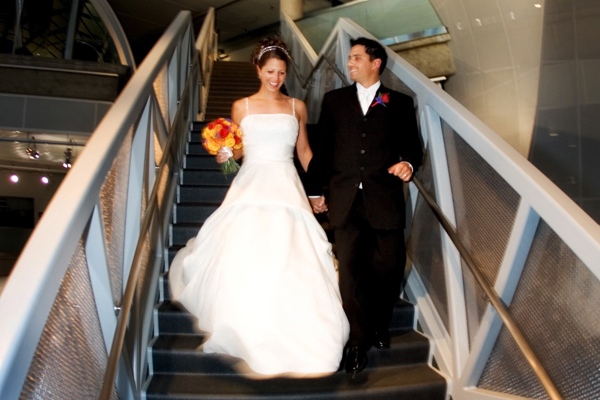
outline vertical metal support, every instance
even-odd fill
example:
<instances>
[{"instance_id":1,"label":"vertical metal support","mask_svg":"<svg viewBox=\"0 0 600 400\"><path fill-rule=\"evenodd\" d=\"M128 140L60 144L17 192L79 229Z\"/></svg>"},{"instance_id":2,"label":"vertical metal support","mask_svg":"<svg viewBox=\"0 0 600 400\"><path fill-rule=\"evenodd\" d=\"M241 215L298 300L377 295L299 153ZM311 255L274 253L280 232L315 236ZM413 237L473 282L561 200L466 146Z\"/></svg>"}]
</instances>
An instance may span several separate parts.
<instances>
[{"instance_id":1,"label":"vertical metal support","mask_svg":"<svg viewBox=\"0 0 600 400\"><path fill-rule=\"evenodd\" d=\"M21 22L22 12L23 8L24 0L16 0L16 17L14 29L14 34L12 54L16 54L16 50L22 48L22 41Z\"/></svg>"},{"instance_id":2,"label":"vertical metal support","mask_svg":"<svg viewBox=\"0 0 600 400\"><path fill-rule=\"evenodd\" d=\"M63 55L64 59L72 59L73 54L73 50L75 38L75 33L78 21L79 9L79 0L72 0L71 9L67 31L64 54Z\"/></svg>"}]
</instances>

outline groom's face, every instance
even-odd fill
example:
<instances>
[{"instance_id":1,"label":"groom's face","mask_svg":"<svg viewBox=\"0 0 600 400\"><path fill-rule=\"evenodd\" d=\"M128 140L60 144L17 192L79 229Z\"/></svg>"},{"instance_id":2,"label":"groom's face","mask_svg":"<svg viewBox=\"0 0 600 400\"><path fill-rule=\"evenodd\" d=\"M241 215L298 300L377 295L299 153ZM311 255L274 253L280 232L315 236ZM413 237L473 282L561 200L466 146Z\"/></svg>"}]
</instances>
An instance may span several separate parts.
<instances>
[{"instance_id":1,"label":"groom's face","mask_svg":"<svg viewBox=\"0 0 600 400\"><path fill-rule=\"evenodd\" d=\"M377 59L371 60L369 54L366 53L364 45L356 45L351 48L348 60L348 67L351 79L363 85L366 83L369 84L378 79L379 75L379 67L381 60Z\"/></svg>"}]
</instances>

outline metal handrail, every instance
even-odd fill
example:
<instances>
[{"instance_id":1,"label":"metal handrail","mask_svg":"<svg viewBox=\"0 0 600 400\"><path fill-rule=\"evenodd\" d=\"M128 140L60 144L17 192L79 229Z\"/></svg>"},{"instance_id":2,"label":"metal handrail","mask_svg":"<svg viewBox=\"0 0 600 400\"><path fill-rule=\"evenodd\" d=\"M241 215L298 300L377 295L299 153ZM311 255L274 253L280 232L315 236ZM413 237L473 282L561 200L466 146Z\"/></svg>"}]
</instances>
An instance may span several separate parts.
<instances>
[{"instance_id":1,"label":"metal handrail","mask_svg":"<svg viewBox=\"0 0 600 400\"><path fill-rule=\"evenodd\" d=\"M158 178L153 186L140 231L139 240L136 246L125 290L122 299L116 327L105 371L102 390L98 399L105 400L111 399L121 356L123 349L126 333L134 301L138 288L138 282L143 265L142 264L145 248L145 240L151 228L152 224L156 223L156 217L159 212L159 202L158 195L162 181ZM173 132L173 126L167 139L162 156L157 168L156 177L162 177L170 158L174 158L178 161L184 149L181 145L176 149L174 143L179 138ZM198 57L193 56L189 76L193 76L194 72L200 68ZM195 86L187 84L181 98L188 96L191 90L196 90ZM177 114L185 112L181 106L177 109ZM171 174L170 181L172 181L175 174Z\"/></svg>"},{"instance_id":2,"label":"metal handrail","mask_svg":"<svg viewBox=\"0 0 600 400\"><path fill-rule=\"evenodd\" d=\"M481 271L480 267L470 254L458 236L458 235L431 194L426 190L422 182L415 176L412 181L413 182L428 205L457 249L479 286L484 292L488 299L499 315L514 339L517 345L528 362L545 390L551 399L556 400L561 400L562 398L557 388L537 357L514 320L511 316L506 305Z\"/></svg>"}]
</instances>

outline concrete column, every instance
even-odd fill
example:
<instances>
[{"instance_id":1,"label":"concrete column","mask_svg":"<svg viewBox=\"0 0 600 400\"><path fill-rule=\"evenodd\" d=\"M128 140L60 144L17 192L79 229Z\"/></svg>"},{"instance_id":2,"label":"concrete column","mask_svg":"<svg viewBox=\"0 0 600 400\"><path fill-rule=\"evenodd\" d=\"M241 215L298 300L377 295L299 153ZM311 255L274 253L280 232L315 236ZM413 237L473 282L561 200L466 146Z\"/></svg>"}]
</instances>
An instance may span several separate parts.
<instances>
[{"instance_id":1,"label":"concrete column","mask_svg":"<svg viewBox=\"0 0 600 400\"><path fill-rule=\"evenodd\" d=\"M291 19L295 21L303 17L303 0L280 0L280 10L290 16Z\"/></svg>"}]
</instances>

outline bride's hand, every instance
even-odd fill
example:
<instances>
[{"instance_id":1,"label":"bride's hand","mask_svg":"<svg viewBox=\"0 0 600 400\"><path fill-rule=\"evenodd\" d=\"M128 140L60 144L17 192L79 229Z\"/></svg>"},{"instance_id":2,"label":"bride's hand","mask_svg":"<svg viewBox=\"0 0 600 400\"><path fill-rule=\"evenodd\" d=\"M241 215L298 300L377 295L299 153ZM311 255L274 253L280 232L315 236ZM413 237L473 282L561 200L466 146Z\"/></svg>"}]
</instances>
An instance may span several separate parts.
<instances>
[{"instance_id":1,"label":"bride's hand","mask_svg":"<svg viewBox=\"0 0 600 400\"><path fill-rule=\"evenodd\" d=\"M231 148L227 147L222 147L224 148L219 149L216 155L216 162L220 164L225 162L234 155Z\"/></svg>"},{"instance_id":2,"label":"bride's hand","mask_svg":"<svg viewBox=\"0 0 600 400\"><path fill-rule=\"evenodd\" d=\"M326 197L322 196L318 198L309 198L309 201L311 205L312 209L315 214L323 213L328 211L327 205L325 201L325 198Z\"/></svg>"}]
</instances>

